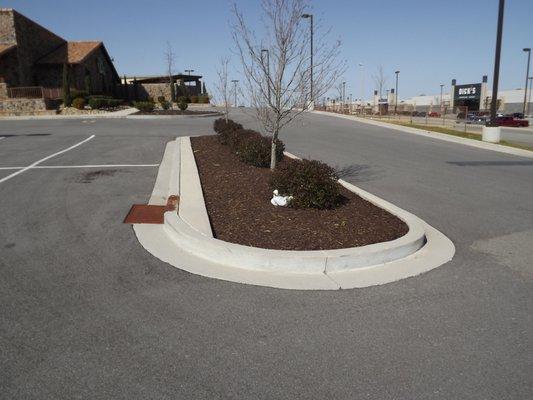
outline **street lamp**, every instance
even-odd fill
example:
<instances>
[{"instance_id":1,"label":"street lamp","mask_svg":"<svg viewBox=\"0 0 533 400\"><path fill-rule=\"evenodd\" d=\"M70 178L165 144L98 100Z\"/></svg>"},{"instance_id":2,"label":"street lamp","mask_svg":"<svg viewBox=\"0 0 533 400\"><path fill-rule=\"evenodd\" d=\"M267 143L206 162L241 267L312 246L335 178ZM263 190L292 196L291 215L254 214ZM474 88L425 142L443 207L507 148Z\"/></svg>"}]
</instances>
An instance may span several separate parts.
<instances>
[{"instance_id":1,"label":"street lamp","mask_svg":"<svg viewBox=\"0 0 533 400\"><path fill-rule=\"evenodd\" d=\"M528 58L526 75L526 79L524 97L523 112L524 116L526 115L526 111L527 93L528 88L529 72L530 61L531 49L529 48L524 48L523 51L528 53Z\"/></svg>"},{"instance_id":2,"label":"street lamp","mask_svg":"<svg viewBox=\"0 0 533 400\"><path fill-rule=\"evenodd\" d=\"M527 102L527 105L526 110L528 116L529 114L529 105L531 102L531 86L533 83L533 76L530 76L529 79L529 98ZM525 115L524 116L525 118Z\"/></svg>"},{"instance_id":3,"label":"street lamp","mask_svg":"<svg viewBox=\"0 0 533 400\"><path fill-rule=\"evenodd\" d=\"M500 139L501 130L496 122L499 75L501 50L502 35L503 29L504 10L505 6L505 0L499 0L499 5L497 29L496 47L495 52L494 72L493 79L492 98L491 105L490 120L483 129L482 140L492 142L498 143Z\"/></svg>"},{"instance_id":4,"label":"street lamp","mask_svg":"<svg viewBox=\"0 0 533 400\"><path fill-rule=\"evenodd\" d=\"M310 20L310 103L314 104L313 89L313 30L314 32L313 23L313 14L304 14L300 17L307 19L308 17Z\"/></svg>"},{"instance_id":5,"label":"street lamp","mask_svg":"<svg viewBox=\"0 0 533 400\"><path fill-rule=\"evenodd\" d=\"M440 84L440 102L441 114L443 111L443 88L444 84Z\"/></svg>"},{"instance_id":6,"label":"street lamp","mask_svg":"<svg viewBox=\"0 0 533 400\"><path fill-rule=\"evenodd\" d=\"M344 80L342 83L343 87L342 92L342 100L343 104L344 104L346 100L345 95L345 91L346 83Z\"/></svg>"},{"instance_id":7,"label":"street lamp","mask_svg":"<svg viewBox=\"0 0 533 400\"><path fill-rule=\"evenodd\" d=\"M397 111L398 95L398 79L400 71L398 70L396 71L395 72L396 76L396 80L395 97L395 115L397 115Z\"/></svg>"},{"instance_id":8,"label":"street lamp","mask_svg":"<svg viewBox=\"0 0 533 400\"><path fill-rule=\"evenodd\" d=\"M234 85L234 102L236 108L237 106L237 83L240 81L238 80L232 80L232 82Z\"/></svg>"},{"instance_id":9,"label":"street lamp","mask_svg":"<svg viewBox=\"0 0 533 400\"><path fill-rule=\"evenodd\" d=\"M363 67L364 69L364 65L363 63L359 63L358 66L360 67L361 77L361 107L363 107L364 91L364 72Z\"/></svg>"},{"instance_id":10,"label":"street lamp","mask_svg":"<svg viewBox=\"0 0 533 400\"><path fill-rule=\"evenodd\" d=\"M269 50L267 49L262 49L261 52L261 58L262 58L264 53L266 53L267 65L267 82L268 98L269 104L271 100L270 77L270 71L269 54Z\"/></svg>"}]
</instances>

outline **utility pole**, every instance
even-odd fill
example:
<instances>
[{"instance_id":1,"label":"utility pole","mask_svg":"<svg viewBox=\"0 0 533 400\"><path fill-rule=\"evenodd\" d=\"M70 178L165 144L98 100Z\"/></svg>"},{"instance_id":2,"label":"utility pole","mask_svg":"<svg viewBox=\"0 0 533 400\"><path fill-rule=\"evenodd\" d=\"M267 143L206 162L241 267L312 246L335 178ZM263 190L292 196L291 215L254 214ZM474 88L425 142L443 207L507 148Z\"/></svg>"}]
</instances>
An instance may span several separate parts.
<instances>
[{"instance_id":1,"label":"utility pole","mask_svg":"<svg viewBox=\"0 0 533 400\"><path fill-rule=\"evenodd\" d=\"M357 64L359 65L361 74L361 112L365 111L364 110L364 64L362 63Z\"/></svg>"},{"instance_id":2,"label":"utility pole","mask_svg":"<svg viewBox=\"0 0 533 400\"><path fill-rule=\"evenodd\" d=\"M531 94L532 90L531 90L533 82L533 77L529 77L529 96L528 103L526 109L527 114L529 115L529 105L531 102Z\"/></svg>"},{"instance_id":3,"label":"utility pole","mask_svg":"<svg viewBox=\"0 0 533 400\"><path fill-rule=\"evenodd\" d=\"M237 83L240 81L238 80L232 80L232 81L234 85L234 102L236 108L237 106Z\"/></svg>"},{"instance_id":4,"label":"utility pole","mask_svg":"<svg viewBox=\"0 0 533 400\"><path fill-rule=\"evenodd\" d=\"M527 64L526 77L525 88L524 97L523 112L524 116L526 115L526 111L527 93L528 89L529 71L530 63L531 49L529 48L524 48L523 51L528 53L528 59Z\"/></svg>"},{"instance_id":5,"label":"utility pole","mask_svg":"<svg viewBox=\"0 0 533 400\"><path fill-rule=\"evenodd\" d=\"M314 51L313 48L314 44L313 43L314 29L313 14L303 14L302 17L303 18L307 19L308 17L310 20L310 102L312 102L312 108L314 108L313 85L313 55Z\"/></svg>"}]
</instances>

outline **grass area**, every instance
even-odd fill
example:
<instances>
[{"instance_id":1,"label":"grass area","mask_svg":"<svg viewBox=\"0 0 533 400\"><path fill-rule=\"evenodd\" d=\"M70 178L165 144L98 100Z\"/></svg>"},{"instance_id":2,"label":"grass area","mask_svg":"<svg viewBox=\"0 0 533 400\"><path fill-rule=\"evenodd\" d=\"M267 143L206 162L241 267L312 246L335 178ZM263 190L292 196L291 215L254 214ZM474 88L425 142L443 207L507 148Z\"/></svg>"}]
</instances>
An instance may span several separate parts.
<instances>
[{"instance_id":1,"label":"grass area","mask_svg":"<svg viewBox=\"0 0 533 400\"><path fill-rule=\"evenodd\" d=\"M416 124L408 122L396 121L390 121L380 120L383 122L387 122L393 124L419 129L423 130L436 132L450 135L479 141L483 140L481 134L471 133L466 132L443 127L427 125ZM511 147L533 151L533 147L514 143L502 140L498 144Z\"/></svg>"}]
</instances>

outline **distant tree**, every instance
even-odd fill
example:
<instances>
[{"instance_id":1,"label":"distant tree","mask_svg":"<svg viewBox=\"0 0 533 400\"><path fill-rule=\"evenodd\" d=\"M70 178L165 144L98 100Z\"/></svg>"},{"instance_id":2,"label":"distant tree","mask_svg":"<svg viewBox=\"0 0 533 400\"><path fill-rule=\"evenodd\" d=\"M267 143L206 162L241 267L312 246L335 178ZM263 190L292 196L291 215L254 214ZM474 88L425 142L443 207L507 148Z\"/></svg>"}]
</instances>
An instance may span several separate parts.
<instances>
[{"instance_id":1,"label":"distant tree","mask_svg":"<svg viewBox=\"0 0 533 400\"><path fill-rule=\"evenodd\" d=\"M206 89L205 82L202 82L202 94L206 95L208 94Z\"/></svg>"},{"instance_id":2,"label":"distant tree","mask_svg":"<svg viewBox=\"0 0 533 400\"><path fill-rule=\"evenodd\" d=\"M386 85L387 81L387 77L384 73L383 66L379 65L377 69L377 70L376 74L372 75L372 77L375 83L379 96L380 100L382 98L383 90Z\"/></svg>"},{"instance_id":3,"label":"distant tree","mask_svg":"<svg viewBox=\"0 0 533 400\"><path fill-rule=\"evenodd\" d=\"M70 90L70 84L69 67L67 63L63 63L62 85L62 97L63 103L65 107L69 107L71 104L72 100Z\"/></svg>"},{"instance_id":4,"label":"distant tree","mask_svg":"<svg viewBox=\"0 0 533 400\"><path fill-rule=\"evenodd\" d=\"M165 58L167 69L168 78L170 89L171 100L172 102L176 101L175 84L173 76L175 56L171 44L167 40L167 49L165 53Z\"/></svg>"},{"instance_id":5,"label":"distant tree","mask_svg":"<svg viewBox=\"0 0 533 400\"><path fill-rule=\"evenodd\" d=\"M222 57L219 62L220 65L217 71L218 79L216 86L217 94L217 101L223 105L224 109L224 116L227 123L229 113L231 99L230 101L231 96L228 78L228 66L230 59L229 57Z\"/></svg>"}]
</instances>

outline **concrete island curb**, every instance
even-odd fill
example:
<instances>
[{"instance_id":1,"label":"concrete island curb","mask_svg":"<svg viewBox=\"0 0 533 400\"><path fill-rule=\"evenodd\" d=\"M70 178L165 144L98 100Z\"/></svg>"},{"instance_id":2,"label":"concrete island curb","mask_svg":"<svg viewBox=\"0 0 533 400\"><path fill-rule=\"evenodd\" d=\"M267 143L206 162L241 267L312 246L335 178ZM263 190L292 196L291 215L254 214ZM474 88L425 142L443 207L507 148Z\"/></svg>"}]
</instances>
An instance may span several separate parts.
<instances>
[{"instance_id":1,"label":"concrete island curb","mask_svg":"<svg viewBox=\"0 0 533 400\"><path fill-rule=\"evenodd\" d=\"M409 232L402 237L392 241L354 248L318 251L286 251L255 248L226 242L213 238L189 138L185 137L169 143L165 152L154 192L161 193L168 192L161 188L164 177L168 177L167 186L173 185L170 171L178 169L176 157L165 156L174 150L177 145L180 149L180 212L165 212L165 223L161 225L135 224L134 230L140 243L156 257L176 267L197 274L209 277L243 283L289 289L320 289L325 290L354 288L383 284L419 274L442 265L453 257L455 250L452 242L442 234L415 216L347 182L339 181L343 186L382 208L396 215L408 224Z\"/></svg>"},{"instance_id":2,"label":"concrete island curb","mask_svg":"<svg viewBox=\"0 0 533 400\"><path fill-rule=\"evenodd\" d=\"M316 114L346 119L357 122L365 123L371 125L383 127L388 129L395 130L444 141L465 145L476 148L508 154L528 158L533 158L533 151L506 146L498 144L485 142L446 134L432 131L393 124L385 122L372 120L349 115L340 114L322 111L314 110L309 112Z\"/></svg>"}]
</instances>

